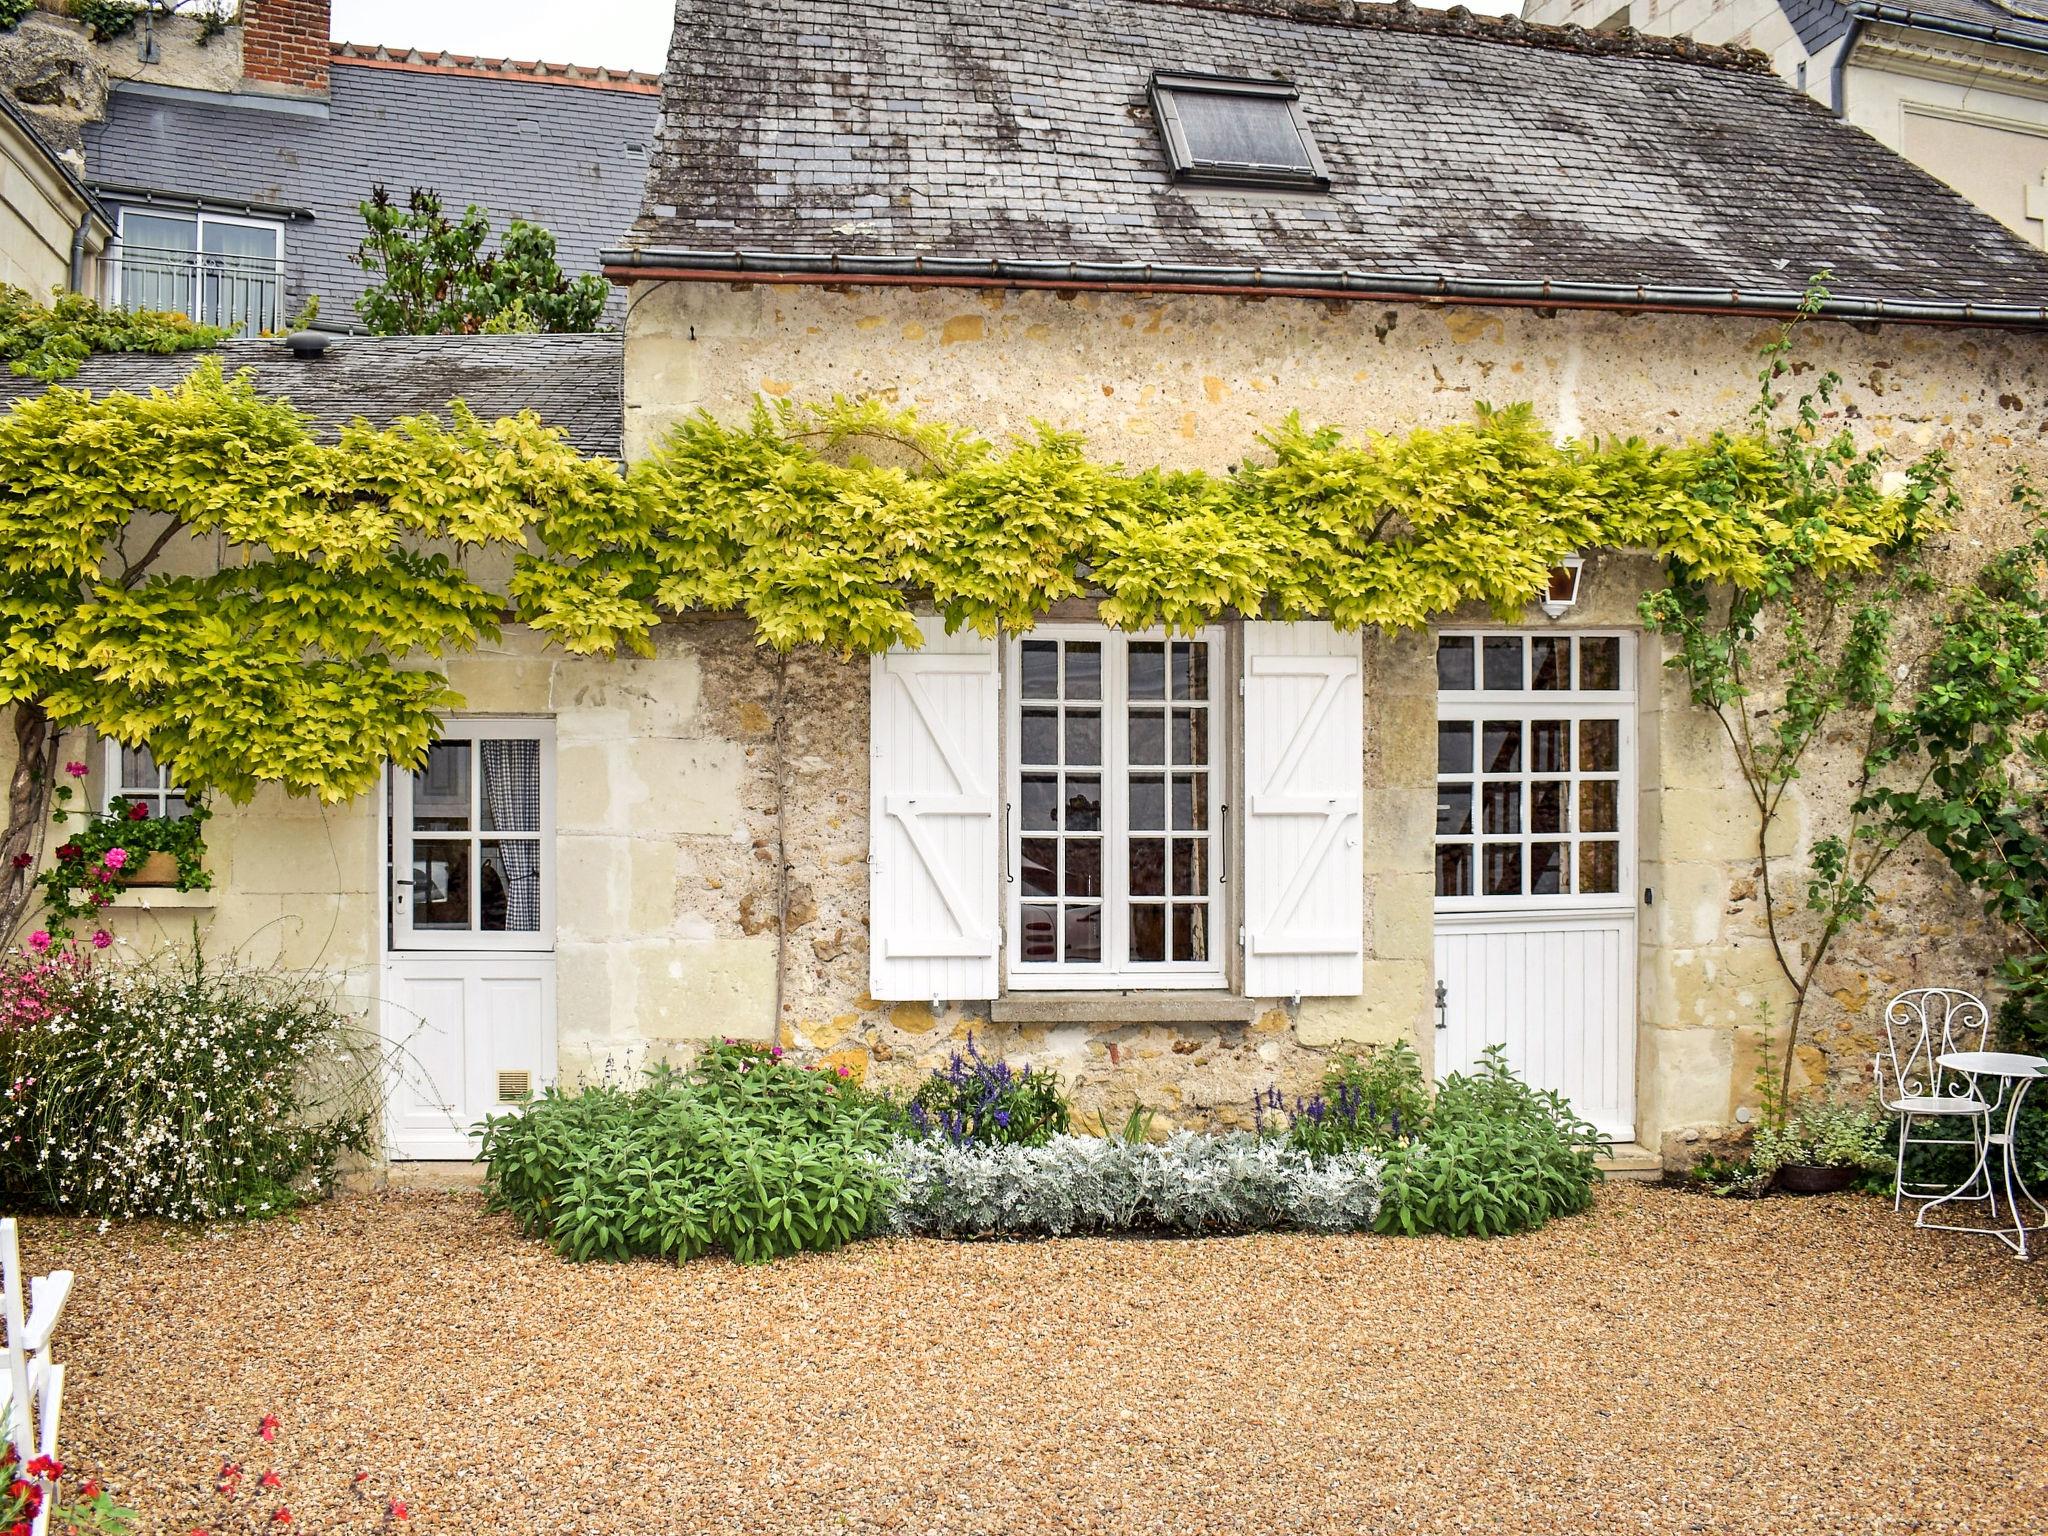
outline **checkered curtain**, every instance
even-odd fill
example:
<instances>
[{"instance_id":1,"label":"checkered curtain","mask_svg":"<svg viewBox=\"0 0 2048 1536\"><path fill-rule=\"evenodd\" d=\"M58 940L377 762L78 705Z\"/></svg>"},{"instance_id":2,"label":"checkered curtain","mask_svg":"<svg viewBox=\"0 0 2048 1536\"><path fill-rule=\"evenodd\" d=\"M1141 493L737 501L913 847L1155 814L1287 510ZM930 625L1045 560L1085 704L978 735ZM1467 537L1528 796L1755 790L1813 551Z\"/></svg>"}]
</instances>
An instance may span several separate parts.
<instances>
[{"instance_id":1,"label":"checkered curtain","mask_svg":"<svg viewBox=\"0 0 2048 1536\"><path fill-rule=\"evenodd\" d=\"M540 744L532 740L487 740L479 744L485 792L494 827L501 832L540 832ZM514 932L536 932L540 925L540 848L537 836L531 840L507 838L498 844L506 879L506 930Z\"/></svg>"}]
</instances>

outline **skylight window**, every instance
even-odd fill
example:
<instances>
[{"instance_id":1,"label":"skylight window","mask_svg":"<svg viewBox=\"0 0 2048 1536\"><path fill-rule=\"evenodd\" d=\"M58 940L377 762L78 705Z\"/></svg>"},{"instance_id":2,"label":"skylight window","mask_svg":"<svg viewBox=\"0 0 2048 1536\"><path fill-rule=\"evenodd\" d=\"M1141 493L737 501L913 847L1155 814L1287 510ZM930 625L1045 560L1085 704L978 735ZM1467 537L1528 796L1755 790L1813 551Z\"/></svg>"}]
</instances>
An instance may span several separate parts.
<instances>
[{"instance_id":1,"label":"skylight window","mask_svg":"<svg viewBox=\"0 0 2048 1536\"><path fill-rule=\"evenodd\" d=\"M1299 106L1298 90L1286 81L1160 73L1153 76L1151 95L1174 177L1179 181L1323 190L1331 184Z\"/></svg>"}]
</instances>

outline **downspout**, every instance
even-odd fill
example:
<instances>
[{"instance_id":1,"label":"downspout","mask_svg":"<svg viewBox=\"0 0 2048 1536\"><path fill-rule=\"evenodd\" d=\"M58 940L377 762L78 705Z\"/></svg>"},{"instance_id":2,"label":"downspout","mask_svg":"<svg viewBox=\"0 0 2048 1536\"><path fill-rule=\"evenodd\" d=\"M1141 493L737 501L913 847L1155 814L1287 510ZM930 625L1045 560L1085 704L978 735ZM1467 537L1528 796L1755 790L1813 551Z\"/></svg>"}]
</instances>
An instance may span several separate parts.
<instances>
[{"instance_id":1,"label":"downspout","mask_svg":"<svg viewBox=\"0 0 2048 1536\"><path fill-rule=\"evenodd\" d=\"M1831 72L1831 110L1836 119L1846 119L1846 73L1850 57L1865 24L1865 16L1852 12Z\"/></svg>"},{"instance_id":2,"label":"downspout","mask_svg":"<svg viewBox=\"0 0 2048 1536\"><path fill-rule=\"evenodd\" d=\"M72 293L83 293L86 248L89 230L95 215L89 210L83 214L74 230L71 242L69 262L69 288Z\"/></svg>"}]
</instances>

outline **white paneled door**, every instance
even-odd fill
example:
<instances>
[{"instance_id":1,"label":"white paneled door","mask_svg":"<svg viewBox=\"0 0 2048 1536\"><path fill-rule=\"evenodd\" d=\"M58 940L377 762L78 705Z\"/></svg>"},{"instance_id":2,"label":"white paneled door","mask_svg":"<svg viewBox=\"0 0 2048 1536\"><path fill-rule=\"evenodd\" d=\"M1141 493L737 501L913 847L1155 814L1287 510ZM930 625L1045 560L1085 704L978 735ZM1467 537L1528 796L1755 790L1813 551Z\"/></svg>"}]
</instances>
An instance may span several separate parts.
<instances>
[{"instance_id":1,"label":"white paneled door","mask_svg":"<svg viewBox=\"0 0 2048 1536\"><path fill-rule=\"evenodd\" d=\"M420 771L391 777L387 875L387 944L382 1004L385 1037L396 1055L395 1080L387 1101L386 1150L395 1159L468 1159L476 1151L470 1128L486 1114L511 1106L552 1079L555 1067L554 738L552 722L526 719L452 721Z\"/></svg>"},{"instance_id":2,"label":"white paneled door","mask_svg":"<svg viewBox=\"0 0 2048 1536\"><path fill-rule=\"evenodd\" d=\"M1606 1137L1625 1142L1634 1138L1636 1065L1635 638L1627 633L1448 631L1439 636L1437 812L1434 840L1438 1075L1470 1070L1488 1046L1503 1046L1510 1065L1534 1086L1559 1092Z\"/></svg>"}]
</instances>

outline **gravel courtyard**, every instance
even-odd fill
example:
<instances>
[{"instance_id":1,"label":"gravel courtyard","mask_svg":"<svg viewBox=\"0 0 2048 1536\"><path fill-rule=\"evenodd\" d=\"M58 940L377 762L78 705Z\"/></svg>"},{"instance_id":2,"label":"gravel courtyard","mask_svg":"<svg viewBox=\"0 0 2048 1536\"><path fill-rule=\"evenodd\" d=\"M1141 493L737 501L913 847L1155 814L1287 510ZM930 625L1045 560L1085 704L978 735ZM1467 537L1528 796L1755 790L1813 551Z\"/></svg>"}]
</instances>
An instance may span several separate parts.
<instances>
[{"instance_id":1,"label":"gravel courtyard","mask_svg":"<svg viewBox=\"0 0 2048 1536\"><path fill-rule=\"evenodd\" d=\"M1203 1242L881 1243L751 1271L725 1263L571 1267L479 1211L474 1195L352 1196L288 1222L202 1234L29 1222L24 1255L33 1268L76 1267L81 1284L58 1341L71 1366L63 1431L66 1461L110 1480L154 1532L259 1528L273 1494L224 1520L213 1482L224 1458L282 1475L275 1499L304 1531L376 1529L386 1494L406 1499L415 1532L1827 1532L2032 1532L2048 1529L2048 1266L2010 1262L1990 1240L1919 1234L1881 1202L1846 1198L1727 1203L1658 1188L1613 1186L1590 1215L1504 1242L1264 1236ZM266 1413L282 1421L272 1445L254 1433Z\"/></svg>"}]
</instances>

